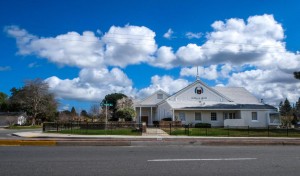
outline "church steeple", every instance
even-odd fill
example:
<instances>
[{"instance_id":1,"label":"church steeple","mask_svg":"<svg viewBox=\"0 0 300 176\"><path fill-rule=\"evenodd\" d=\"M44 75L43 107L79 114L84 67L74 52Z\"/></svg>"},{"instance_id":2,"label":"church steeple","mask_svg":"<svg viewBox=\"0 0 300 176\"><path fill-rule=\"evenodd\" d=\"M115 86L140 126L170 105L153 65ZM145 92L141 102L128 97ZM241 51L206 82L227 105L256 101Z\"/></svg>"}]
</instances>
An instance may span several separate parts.
<instances>
[{"instance_id":1,"label":"church steeple","mask_svg":"<svg viewBox=\"0 0 300 176\"><path fill-rule=\"evenodd\" d=\"M196 81L200 80L199 71L198 72L198 67L197 65L197 70Z\"/></svg>"}]
</instances>

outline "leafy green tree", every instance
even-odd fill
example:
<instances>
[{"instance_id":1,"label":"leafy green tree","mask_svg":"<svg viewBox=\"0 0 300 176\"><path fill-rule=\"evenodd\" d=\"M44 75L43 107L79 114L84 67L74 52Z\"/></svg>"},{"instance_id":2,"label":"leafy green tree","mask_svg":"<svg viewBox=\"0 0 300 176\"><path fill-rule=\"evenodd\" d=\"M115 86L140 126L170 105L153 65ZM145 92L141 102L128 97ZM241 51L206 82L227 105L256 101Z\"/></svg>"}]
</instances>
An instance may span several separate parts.
<instances>
[{"instance_id":1,"label":"leafy green tree","mask_svg":"<svg viewBox=\"0 0 300 176\"><path fill-rule=\"evenodd\" d=\"M300 114L300 96L298 100L295 104L295 107L294 105L292 112L293 110L293 115L294 117L292 121L292 124L296 125L299 120Z\"/></svg>"},{"instance_id":2,"label":"leafy green tree","mask_svg":"<svg viewBox=\"0 0 300 176\"><path fill-rule=\"evenodd\" d=\"M102 105L102 109L105 109L105 105L104 105L106 102L111 104L113 105L107 108L112 111L112 119L110 120L118 120L118 119L115 114L117 110L117 101L123 98L123 97L127 97L127 96L121 93L114 93L106 95L104 99L103 99L101 103Z\"/></svg>"},{"instance_id":3,"label":"leafy green tree","mask_svg":"<svg viewBox=\"0 0 300 176\"><path fill-rule=\"evenodd\" d=\"M80 116L87 117L89 117L88 112L86 110L82 110L80 113Z\"/></svg>"},{"instance_id":4,"label":"leafy green tree","mask_svg":"<svg viewBox=\"0 0 300 176\"><path fill-rule=\"evenodd\" d=\"M2 92L0 92L0 104L4 103L7 99L8 98L7 94L6 94Z\"/></svg>"},{"instance_id":5,"label":"leafy green tree","mask_svg":"<svg viewBox=\"0 0 300 176\"><path fill-rule=\"evenodd\" d=\"M8 110L12 112L16 112L25 111L22 107L20 102L17 99L21 98L23 96L21 91L22 90L14 87L9 91L11 92L11 96L9 97L8 104Z\"/></svg>"},{"instance_id":6,"label":"leafy green tree","mask_svg":"<svg viewBox=\"0 0 300 176\"><path fill-rule=\"evenodd\" d=\"M300 72L294 72L294 76L296 79L300 79Z\"/></svg>"},{"instance_id":7,"label":"leafy green tree","mask_svg":"<svg viewBox=\"0 0 300 176\"><path fill-rule=\"evenodd\" d=\"M131 121L134 119L132 118L136 116L136 113L134 109L130 108L120 108L122 109L118 109L116 112L116 115L118 118L125 119L125 121Z\"/></svg>"},{"instance_id":8,"label":"leafy green tree","mask_svg":"<svg viewBox=\"0 0 300 176\"><path fill-rule=\"evenodd\" d=\"M11 108L15 110L21 111L25 111L28 115L32 117L32 125L35 125L36 123L37 118L42 119L41 116L44 115L51 116L55 116L57 109L58 103L55 99L53 94L49 92L49 89L48 84L40 79L34 79L36 80L32 80L25 82L25 84L22 88L18 89L15 88L11 89L12 95L10 98L10 102L12 106Z\"/></svg>"},{"instance_id":9,"label":"leafy green tree","mask_svg":"<svg viewBox=\"0 0 300 176\"><path fill-rule=\"evenodd\" d=\"M292 115L292 107L288 99L286 98L283 104L281 101L281 103L279 109L280 107L280 115L285 116Z\"/></svg>"},{"instance_id":10,"label":"leafy green tree","mask_svg":"<svg viewBox=\"0 0 300 176\"><path fill-rule=\"evenodd\" d=\"M72 107L71 110L71 115L72 117L76 117L77 115L77 113L74 107Z\"/></svg>"},{"instance_id":11,"label":"leafy green tree","mask_svg":"<svg viewBox=\"0 0 300 176\"><path fill-rule=\"evenodd\" d=\"M0 111L7 111L8 109L8 95L2 92L0 92Z\"/></svg>"},{"instance_id":12,"label":"leafy green tree","mask_svg":"<svg viewBox=\"0 0 300 176\"><path fill-rule=\"evenodd\" d=\"M284 102L282 103L281 101L279 109L281 117L281 122L282 120L283 125L288 126L290 126L294 119L293 113L293 109L288 99L286 98Z\"/></svg>"}]
</instances>

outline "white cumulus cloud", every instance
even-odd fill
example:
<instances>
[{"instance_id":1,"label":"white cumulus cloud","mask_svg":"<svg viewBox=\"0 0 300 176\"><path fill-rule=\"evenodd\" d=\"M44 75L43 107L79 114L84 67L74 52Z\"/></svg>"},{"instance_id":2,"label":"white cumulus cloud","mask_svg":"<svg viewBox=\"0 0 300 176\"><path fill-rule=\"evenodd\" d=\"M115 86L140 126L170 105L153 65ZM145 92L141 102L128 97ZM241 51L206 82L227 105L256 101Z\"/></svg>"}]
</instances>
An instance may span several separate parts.
<instances>
[{"instance_id":1,"label":"white cumulus cloud","mask_svg":"<svg viewBox=\"0 0 300 176\"><path fill-rule=\"evenodd\" d=\"M104 68L102 69L89 69L87 68L80 71L79 77L71 79L61 79L55 76L53 76L45 80L49 84L50 90L56 94L60 98L77 100L92 101L101 101L105 95L112 93L120 92L125 94L129 96L134 95L135 90L132 87L132 82L123 71L117 68L114 68L110 70Z\"/></svg>"},{"instance_id":2,"label":"white cumulus cloud","mask_svg":"<svg viewBox=\"0 0 300 176\"><path fill-rule=\"evenodd\" d=\"M39 37L28 33L27 31L16 26L8 26L4 29L8 34L16 39L20 55L35 55L41 58L47 59L51 62L61 65L74 66L81 68L96 68L110 66L117 66L124 67L128 65L137 64L143 62L147 62L152 59L152 55L156 52L157 48L154 38L156 33L146 27L132 26L127 25L123 27L112 26L107 33L100 38L96 36L94 32L86 31L81 34L75 32L71 32L53 37Z\"/></svg>"},{"instance_id":3,"label":"white cumulus cloud","mask_svg":"<svg viewBox=\"0 0 300 176\"><path fill-rule=\"evenodd\" d=\"M300 94L300 82L294 79L291 75L286 73L279 70L266 70L254 69L256 70L251 70L243 72L235 73L229 79L227 86L233 86L244 87L256 96L256 97L261 98L266 100L266 102L274 105L278 105L278 103L286 98L295 103L298 99Z\"/></svg>"},{"instance_id":4,"label":"white cumulus cloud","mask_svg":"<svg viewBox=\"0 0 300 176\"><path fill-rule=\"evenodd\" d=\"M171 39L174 32L170 27L167 32L163 35L164 38Z\"/></svg>"},{"instance_id":5,"label":"white cumulus cloud","mask_svg":"<svg viewBox=\"0 0 300 176\"><path fill-rule=\"evenodd\" d=\"M200 78L200 79L215 80L219 77L218 76L217 65L212 65L208 67L204 67L200 66L198 68L198 74ZM186 67L181 69L180 74L182 76L187 76L196 77L197 73L197 67L187 68Z\"/></svg>"},{"instance_id":6,"label":"white cumulus cloud","mask_svg":"<svg viewBox=\"0 0 300 176\"><path fill-rule=\"evenodd\" d=\"M187 38L190 39L196 38L197 39L201 38L202 34L203 33L199 33L187 32L186 35Z\"/></svg>"},{"instance_id":7,"label":"white cumulus cloud","mask_svg":"<svg viewBox=\"0 0 300 176\"><path fill-rule=\"evenodd\" d=\"M293 101L299 97L299 83L293 77L292 73L300 69L300 56L299 52L288 51L286 47L284 29L283 25L276 21L273 15L266 14L261 15L251 16L246 19L232 18L222 21L216 21L211 25L212 31L205 32L206 36L202 36L202 33L187 33L186 37L194 38L201 37L206 39L203 44L195 43L189 43L175 50L170 46L157 46L155 39L155 32L144 26L138 26L126 25L122 27L113 25L107 32L98 32L86 31L81 34L77 32L71 32L51 37L41 37L30 33L23 29L16 26L8 26L3 29L8 35L16 39L19 55L33 55L47 60L58 65L75 66L81 69L78 78L62 79L54 76L47 79L53 91L63 98L82 100L97 100L110 92L123 92L130 95L147 95L161 88L170 94L188 85L188 81L184 79L177 79L170 76L153 76L149 86L140 90L135 89L132 82L122 70L125 66L145 63L155 67L170 69L181 66L180 76L196 76L196 66L200 66L199 71L200 77L209 80L215 80L218 84L226 86L239 86L244 87L259 98L264 98L266 102L278 102L286 97ZM172 39L174 31L170 28L163 36ZM8 69L5 67L0 67L0 72Z\"/></svg>"},{"instance_id":8,"label":"white cumulus cloud","mask_svg":"<svg viewBox=\"0 0 300 176\"><path fill-rule=\"evenodd\" d=\"M156 75L151 78L151 85L148 87L142 89L137 93L138 97L145 97L153 93L158 90L163 90L168 93L171 94L172 94L180 90L188 85L189 83L187 80L183 79L174 79L170 76L167 75L161 76Z\"/></svg>"}]
</instances>

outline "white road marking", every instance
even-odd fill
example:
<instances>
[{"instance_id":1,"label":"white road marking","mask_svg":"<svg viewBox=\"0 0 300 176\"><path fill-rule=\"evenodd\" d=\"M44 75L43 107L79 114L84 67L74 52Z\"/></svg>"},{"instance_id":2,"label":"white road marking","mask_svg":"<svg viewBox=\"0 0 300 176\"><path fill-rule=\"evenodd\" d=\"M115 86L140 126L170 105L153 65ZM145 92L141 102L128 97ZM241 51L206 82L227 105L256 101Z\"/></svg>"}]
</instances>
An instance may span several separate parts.
<instances>
[{"instance_id":1,"label":"white road marking","mask_svg":"<svg viewBox=\"0 0 300 176\"><path fill-rule=\"evenodd\" d=\"M167 162L182 161L235 161L250 160L255 160L258 158L214 158L216 159L210 158L212 159L160 159L148 160L148 162Z\"/></svg>"}]
</instances>

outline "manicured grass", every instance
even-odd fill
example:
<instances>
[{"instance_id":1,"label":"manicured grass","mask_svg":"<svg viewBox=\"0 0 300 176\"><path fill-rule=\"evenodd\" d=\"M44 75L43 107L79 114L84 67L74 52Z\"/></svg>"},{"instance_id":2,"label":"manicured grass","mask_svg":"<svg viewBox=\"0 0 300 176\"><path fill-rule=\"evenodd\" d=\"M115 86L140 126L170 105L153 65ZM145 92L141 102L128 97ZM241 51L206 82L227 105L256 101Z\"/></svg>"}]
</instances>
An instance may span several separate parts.
<instances>
[{"instance_id":1,"label":"manicured grass","mask_svg":"<svg viewBox=\"0 0 300 176\"><path fill-rule=\"evenodd\" d=\"M11 126L5 128L7 129L38 129L43 127L39 125L35 125L33 126Z\"/></svg>"},{"instance_id":2,"label":"manicured grass","mask_svg":"<svg viewBox=\"0 0 300 176\"><path fill-rule=\"evenodd\" d=\"M62 130L58 132L58 133L64 134L70 134L87 135L128 135L137 136L141 135L141 133L135 130L129 129L112 129L114 130L109 129L105 130L101 129L71 129L65 129L67 130ZM55 131L50 132L53 133L57 133L57 132Z\"/></svg>"},{"instance_id":3,"label":"manicured grass","mask_svg":"<svg viewBox=\"0 0 300 176\"><path fill-rule=\"evenodd\" d=\"M288 137L300 137L300 129L288 129L288 133L286 129L236 129L216 128L190 128L189 131L187 129L181 128L174 128L176 129L172 129L172 131L171 135L179 135L200 136L217 136L224 137L228 136L233 137ZM170 134L170 129L165 129L166 132Z\"/></svg>"}]
</instances>

